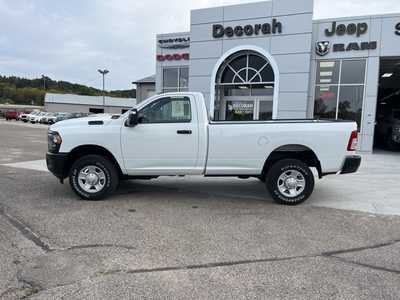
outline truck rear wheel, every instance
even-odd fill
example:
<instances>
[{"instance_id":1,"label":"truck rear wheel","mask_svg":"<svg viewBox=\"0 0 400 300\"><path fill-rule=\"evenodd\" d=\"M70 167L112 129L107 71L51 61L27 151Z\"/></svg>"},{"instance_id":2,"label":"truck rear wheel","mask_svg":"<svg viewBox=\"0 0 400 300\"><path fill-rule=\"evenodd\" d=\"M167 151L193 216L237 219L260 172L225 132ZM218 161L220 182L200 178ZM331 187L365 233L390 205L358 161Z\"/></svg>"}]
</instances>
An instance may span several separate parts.
<instances>
[{"instance_id":1,"label":"truck rear wheel","mask_svg":"<svg viewBox=\"0 0 400 300\"><path fill-rule=\"evenodd\" d=\"M287 205L297 205L307 200L312 193L314 188L314 175L308 166L300 160L292 159L285 159L277 162L270 169L266 177L266 186L272 197L277 203Z\"/></svg>"},{"instance_id":2,"label":"truck rear wheel","mask_svg":"<svg viewBox=\"0 0 400 300\"><path fill-rule=\"evenodd\" d=\"M117 170L114 164L104 156L96 155L88 155L80 158L73 163L69 173L69 179L71 187L75 193L83 199L88 200L101 200L116 190L119 182L119 178Z\"/></svg>"}]
</instances>

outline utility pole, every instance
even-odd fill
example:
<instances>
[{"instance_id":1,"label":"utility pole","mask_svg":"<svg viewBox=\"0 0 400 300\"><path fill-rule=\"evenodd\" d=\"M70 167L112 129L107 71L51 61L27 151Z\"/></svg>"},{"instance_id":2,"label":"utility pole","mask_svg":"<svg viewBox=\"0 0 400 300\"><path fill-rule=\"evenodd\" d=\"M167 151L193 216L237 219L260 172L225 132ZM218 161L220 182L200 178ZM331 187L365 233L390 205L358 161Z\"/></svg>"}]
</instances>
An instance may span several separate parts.
<instances>
[{"instance_id":1,"label":"utility pole","mask_svg":"<svg viewBox=\"0 0 400 300\"><path fill-rule=\"evenodd\" d=\"M110 72L106 69L103 70L99 69L98 68L98 72L102 75L103 91L103 111L105 114L105 75Z\"/></svg>"}]
</instances>

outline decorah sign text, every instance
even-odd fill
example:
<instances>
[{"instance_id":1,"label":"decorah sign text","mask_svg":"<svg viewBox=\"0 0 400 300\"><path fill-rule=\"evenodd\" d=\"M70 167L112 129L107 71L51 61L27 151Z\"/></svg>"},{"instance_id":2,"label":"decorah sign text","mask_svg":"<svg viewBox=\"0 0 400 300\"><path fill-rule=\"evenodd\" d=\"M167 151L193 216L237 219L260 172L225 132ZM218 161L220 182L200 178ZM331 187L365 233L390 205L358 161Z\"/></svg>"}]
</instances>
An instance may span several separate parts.
<instances>
[{"instance_id":1,"label":"decorah sign text","mask_svg":"<svg viewBox=\"0 0 400 300\"><path fill-rule=\"evenodd\" d=\"M228 37L232 37L237 36L235 37L247 36L260 35L281 34L283 26L277 19L273 19L271 23L267 23L251 25L247 25L243 26L239 25L234 27L229 26L225 27L220 24L214 24L212 27L212 36L215 38L221 38L225 36Z\"/></svg>"}]
</instances>

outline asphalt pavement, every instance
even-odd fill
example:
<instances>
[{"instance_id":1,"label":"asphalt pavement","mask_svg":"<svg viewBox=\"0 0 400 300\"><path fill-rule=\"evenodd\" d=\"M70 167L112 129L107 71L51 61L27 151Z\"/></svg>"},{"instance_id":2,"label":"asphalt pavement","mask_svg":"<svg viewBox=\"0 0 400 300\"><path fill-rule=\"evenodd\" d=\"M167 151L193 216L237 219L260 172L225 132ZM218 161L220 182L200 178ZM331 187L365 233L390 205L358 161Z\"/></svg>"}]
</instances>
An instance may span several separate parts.
<instances>
[{"instance_id":1,"label":"asphalt pavement","mask_svg":"<svg viewBox=\"0 0 400 300\"><path fill-rule=\"evenodd\" d=\"M43 160L46 150L46 136L47 126L0 122L0 289L0 299L16 299L27 297L34 299L122 299L141 298L176 299L248 299L400 299L400 217L396 211L400 196L399 175L393 168L400 157L395 154L388 155L380 165L376 155L368 156L360 173L349 177L333 176L316 183L317 189L310 201L296 207L277 206L266 193L265 188L258 180L186 178L165 178L147 181L127 181L122 183L116 194L104 201L92 202L78 200L67 184L61 185L54 176L43 170L12 165L18 163L31 164ZM390 202L390 206L362 206L364 197L368 203ZM390 180L386 190L382 181L386 178Z\"/></svg>"}]
</instances>

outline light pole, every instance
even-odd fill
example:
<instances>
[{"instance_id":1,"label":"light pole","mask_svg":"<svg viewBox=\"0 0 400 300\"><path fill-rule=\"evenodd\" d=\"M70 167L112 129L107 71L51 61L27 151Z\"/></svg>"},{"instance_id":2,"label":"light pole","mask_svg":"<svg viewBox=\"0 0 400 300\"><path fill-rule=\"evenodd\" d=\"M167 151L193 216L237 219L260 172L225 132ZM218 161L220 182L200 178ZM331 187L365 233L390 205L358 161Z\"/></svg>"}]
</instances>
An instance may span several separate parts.
<instances>
[{"instance_id":1,"label":"light pole","mask_svg":"<svg viewBox=\"0 0 400 300\"><path fill-rule=\"evenodd\" d=\"M103 87L103 111L105 114L105 75L110 72L106 69L103 70L99 69L98 70L98 71L101 75L102 73Z\"/></svg>"},{"instance_id":2,"label":"light pole","mask_svg":"<svg viewBox=\"0 0 400 300\"><path fill-rule=\"evenodd\" d=\"M46 89L46 76L42 74L41 76L43 80L43 88L45 92Z\"/></svg>"}]
</instances>

